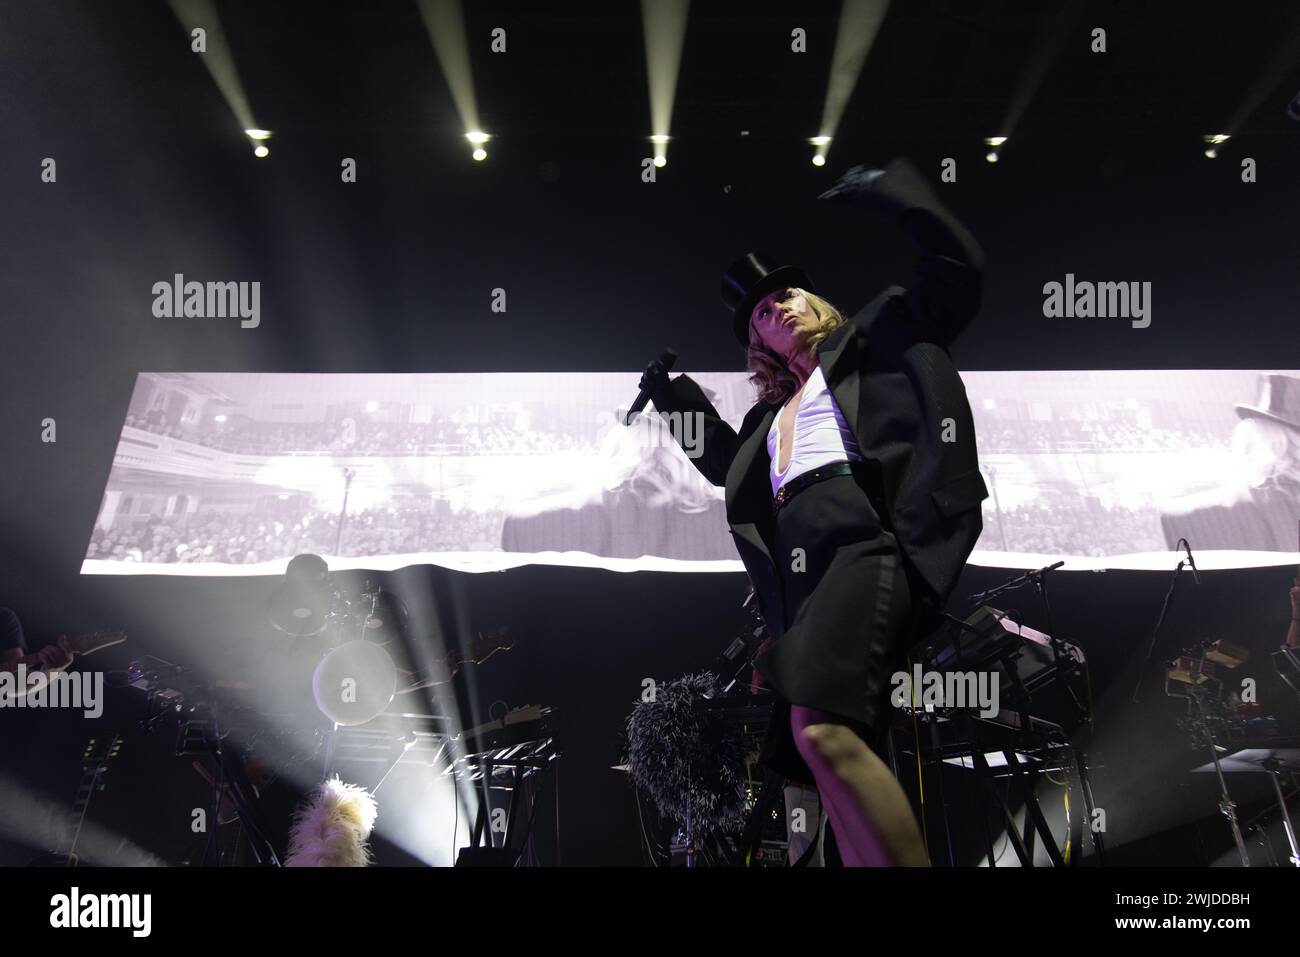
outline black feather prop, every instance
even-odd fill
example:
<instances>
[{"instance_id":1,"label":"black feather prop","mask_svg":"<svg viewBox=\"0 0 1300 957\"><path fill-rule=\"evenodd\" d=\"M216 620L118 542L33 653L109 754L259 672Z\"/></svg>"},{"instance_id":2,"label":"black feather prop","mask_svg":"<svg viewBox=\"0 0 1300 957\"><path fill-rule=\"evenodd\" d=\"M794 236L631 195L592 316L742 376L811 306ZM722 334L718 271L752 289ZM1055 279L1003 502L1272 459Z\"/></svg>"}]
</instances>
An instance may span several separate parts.
<instances>
[{"instance_id":1,"label":"black feather prop","mask_svg":"<svg viewBox=\"0 0 1300 957\"><path fill-rule=\"evenodd\" d=\"M733 830L743 822L746 806L746 761L749 749L740 730L715 712L697 711L692 706L714 692L717 678L710 672L684 676L655 688L654 700L639 702L627 720L628 764L633 782L653 799L660 812L680 826L689 825L695 835Z\"/></svg>"}]
</instances>

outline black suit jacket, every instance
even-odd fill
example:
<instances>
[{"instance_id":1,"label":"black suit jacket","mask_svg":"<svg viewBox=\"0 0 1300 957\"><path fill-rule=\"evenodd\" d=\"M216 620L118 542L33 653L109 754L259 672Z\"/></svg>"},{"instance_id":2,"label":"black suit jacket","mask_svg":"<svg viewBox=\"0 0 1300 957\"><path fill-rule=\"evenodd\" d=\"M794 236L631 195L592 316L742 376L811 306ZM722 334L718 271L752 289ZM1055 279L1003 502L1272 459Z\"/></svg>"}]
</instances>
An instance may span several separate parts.
<instances>
[{"instance_id":1,"label":"black suit jacket","mask_svg":"<svg viewBox=\"0 0 1300 957\"><path fill-rule=\"evenodd\" d=\"M945 208L909 161L895 159L868 188L856 189L844 197L850 204L887 216L921 247L916 280L909 289L893 285L863 307L816 349L823 374L874 476L883 507L881 517L898 539L914 583L929 590L928 601L940 605L946 600L982 529L980 502L989 495L978 467L973 421L963 384L946 348L976 315L980 302L983 255L979 245ZM754 585L771 635L784 632L782 591L775 563L792 559L774 554L774 519L766 437L780 406L759 403L748 411L737 433L719 416L696 382L681 374L652 397L660 415L697 413L703 420L701 453L691 461L711 483L726 488L727 516L736 547Z\"/></svg>"}]
</instances>

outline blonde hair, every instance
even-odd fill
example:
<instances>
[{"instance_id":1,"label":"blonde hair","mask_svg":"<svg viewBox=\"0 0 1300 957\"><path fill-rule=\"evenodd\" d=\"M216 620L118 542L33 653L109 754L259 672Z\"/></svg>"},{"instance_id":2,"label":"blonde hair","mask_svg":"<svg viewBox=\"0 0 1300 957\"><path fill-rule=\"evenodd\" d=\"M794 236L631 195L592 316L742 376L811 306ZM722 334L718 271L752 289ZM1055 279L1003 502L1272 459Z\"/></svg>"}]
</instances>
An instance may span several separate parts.
<instances>
[{"instance_id":1,"label":"blonde hair","mask_svg":"<svg viewBox=\"0 0 1300 957\"><path fill-rule=\"evenodd\" d=\"M1300 484L1300 433L1285 425L1266 418L1246 417L1236 423L1232 436L1232 448L1238 462L1239 473L1246 485L1252 488L1260 488L1286 481Z\"/></svg>"},{"instance_id":2,"label":"blonde hair","mask_svg":"<svg viewBox=\"0 0 1300 957\"><path fill-rule=\"evenodd\" d=\"M762 343L752 323L749 324L749 343L746 350L746 363L750 381L756 389L758 401L768 404L780 404L793 395L797 387L797 380L788 368L785 359L775 353ZM807 344L807 349L811 353L846 321L838 309L828 301L805 289L794 287L788 287L806 298L819 321Z\"/></svg>"}]
</instances>

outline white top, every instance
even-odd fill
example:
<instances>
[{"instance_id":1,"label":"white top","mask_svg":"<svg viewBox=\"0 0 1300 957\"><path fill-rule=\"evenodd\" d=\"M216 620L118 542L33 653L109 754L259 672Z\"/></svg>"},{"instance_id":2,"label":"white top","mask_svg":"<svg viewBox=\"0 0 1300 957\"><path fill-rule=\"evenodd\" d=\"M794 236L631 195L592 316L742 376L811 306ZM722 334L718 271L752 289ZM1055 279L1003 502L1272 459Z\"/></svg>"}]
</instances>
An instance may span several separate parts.
<instances>
[{"instance_id":1,"label":"white top","mask_svg":"<svg viewBox=\"0 0 1300 957\"><path fill-rule=\"evenodd\" d=\"M780 419L785 407L775 417L767 437L767 447L771 462L770 472L773 494L777 493L782 486L803 473L837 462L860 461L863 457L851 430L827 386L822 370L819 365L807 381L795 416L792 432L793 445L789 462L784 472L777 470L781 456Z\"/></svg>"}]
</instances>

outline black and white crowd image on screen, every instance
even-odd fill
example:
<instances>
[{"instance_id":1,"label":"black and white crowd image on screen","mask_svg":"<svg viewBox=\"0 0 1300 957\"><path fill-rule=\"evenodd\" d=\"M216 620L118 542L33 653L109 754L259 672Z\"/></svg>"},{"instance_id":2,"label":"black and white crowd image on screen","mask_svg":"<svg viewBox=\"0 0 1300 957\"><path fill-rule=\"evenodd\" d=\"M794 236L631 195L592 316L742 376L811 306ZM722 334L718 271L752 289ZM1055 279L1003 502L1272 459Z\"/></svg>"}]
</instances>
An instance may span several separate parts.
<instances>
[{"instance_id":1,"label":"black and white crowd image on screen","mask_svg":"<svg viewBox=\"0 0 1300 957\"><path fill-rule=\"evenodd\" d=\"M290 557L308 551L360 567L395 568L425 561L472 572L536 562L628 569L739 570L726 530L724 492L703 480L661 417L648 410L624 427L627 374L404 374L146 373L139 375L83 565L91 573L259 574L279 572ZM965 376L989 498L973 562L1037 568L1044 556L1070 556L1073 567L1163 567L1180 537L1192 541L1212 568L1278 564L1293 550L1283 519L1300 511L1300 372L1271 370L1190 371L968 372ZM744 373L695 374L727 422L737 427L753 396Z\"/></svg>"}]
</instances>

